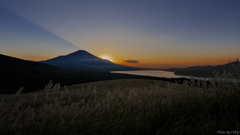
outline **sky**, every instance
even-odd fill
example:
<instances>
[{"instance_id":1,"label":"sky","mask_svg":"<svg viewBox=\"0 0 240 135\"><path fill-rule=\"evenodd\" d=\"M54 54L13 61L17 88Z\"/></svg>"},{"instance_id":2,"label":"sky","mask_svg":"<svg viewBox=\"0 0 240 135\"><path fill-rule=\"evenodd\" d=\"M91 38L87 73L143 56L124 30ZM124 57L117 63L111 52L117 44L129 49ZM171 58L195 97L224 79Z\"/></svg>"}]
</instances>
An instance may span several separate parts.
<instances>
[{"instance_id":1,"label":"sky","mask_svg":"<svg viewBox=\"0 0 240 135\"><path fill-rule=\"evenodd\" d=\"M180 67L196 65L215 65L227 63L229 60L233 61L240 57L240 0L0 0L0 53L6 55L12 56L23 59L37 61L44 60L63 55L79 50L85 50L99 57L109 59L114 63L132 66L161 68L166 67Z\"/></svg>"}]
</instances>

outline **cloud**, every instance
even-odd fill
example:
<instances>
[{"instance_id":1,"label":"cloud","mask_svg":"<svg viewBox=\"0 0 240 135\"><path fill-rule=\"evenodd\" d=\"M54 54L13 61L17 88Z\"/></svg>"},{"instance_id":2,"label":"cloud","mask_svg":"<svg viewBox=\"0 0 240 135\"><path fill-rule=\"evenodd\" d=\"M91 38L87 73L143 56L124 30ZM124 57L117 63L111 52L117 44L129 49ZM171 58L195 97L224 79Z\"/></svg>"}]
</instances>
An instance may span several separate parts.
<instances>
[{"instance_id":1,"label":"cloud","mask_svg":"<svg viewBox=\"0 0 240 135\"><path fill-rule=\"evenodd\" d=\"M136 60L123 60L123 62L130 63L140 63Z\"/></svg>"}]
</instances>

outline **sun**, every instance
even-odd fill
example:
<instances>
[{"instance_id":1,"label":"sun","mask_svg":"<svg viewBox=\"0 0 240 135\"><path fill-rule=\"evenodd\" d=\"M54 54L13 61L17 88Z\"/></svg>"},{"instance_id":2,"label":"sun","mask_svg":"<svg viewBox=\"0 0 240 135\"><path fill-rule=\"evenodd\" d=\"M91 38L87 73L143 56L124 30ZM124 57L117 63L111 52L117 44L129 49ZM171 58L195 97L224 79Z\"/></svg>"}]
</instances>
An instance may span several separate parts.
<instances>
[{"instance_id":1,"label":"sun","mask_svg":"<svg viewBox=\"0 0 240 135\"><path fill-rule=\"evenodd\" d=\"M111 61L113 61L110 55L104 54L105 55L101 55L100 58Z\"/></svg>"}]
</instances>

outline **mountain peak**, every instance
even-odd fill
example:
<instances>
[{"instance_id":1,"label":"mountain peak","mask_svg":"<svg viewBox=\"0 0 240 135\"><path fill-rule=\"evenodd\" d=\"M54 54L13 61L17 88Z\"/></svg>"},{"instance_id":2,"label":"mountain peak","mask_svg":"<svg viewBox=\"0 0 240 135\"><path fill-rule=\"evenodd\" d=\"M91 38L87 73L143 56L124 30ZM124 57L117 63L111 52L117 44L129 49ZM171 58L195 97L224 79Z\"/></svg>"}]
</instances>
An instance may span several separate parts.
<instances>
[{"instance_id":1,"label":"mountain peak","mask_svg":"<svg viewBox=\"0 0 240 135\"><path fill-rule=\"evenodd\" d=\"M78 50L72 53L90 53L85 50Z\"/></svg>"},{"instance_id":2,"label":"mountain peak","mask_svg":"<svg viewBox=\"0 0 240 135\"><path fill-rule=\"evenodd\" d=\"M84 50L80 50L73 52L67 55L93 55L88 52Z\"/></svg>"},{"instance_id":3,"label":"mountain peak","mask_svg":"<svg viewBox=\"0 0 240 135\"><path fill-rule=\"evenodd\" d=\"M101 59L84 50L79 50L77 51L64 56L63 57L67 58L69 60L75 60L79 61L83 60L86 61L84 60L97 59Z\"/></svg>"}]
</instances>

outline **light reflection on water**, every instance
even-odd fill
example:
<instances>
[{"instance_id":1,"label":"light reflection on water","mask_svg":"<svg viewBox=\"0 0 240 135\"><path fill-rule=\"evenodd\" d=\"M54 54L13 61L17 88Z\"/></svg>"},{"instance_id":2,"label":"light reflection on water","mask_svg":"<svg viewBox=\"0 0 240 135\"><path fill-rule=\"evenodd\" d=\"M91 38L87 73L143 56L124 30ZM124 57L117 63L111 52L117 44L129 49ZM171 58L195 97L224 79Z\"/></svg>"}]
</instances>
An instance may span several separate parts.
<instances>
[{"instance_id":1,"label":"light reflection on water","mask_svg":"<svg viewBox=\"0 0 240 135\"><path fill-rule=\"evenodd\" d=\"M128 74L138 75L147 76L159 77L170 78L189 78L189 79L192 77L188 76L175 75L174 72L165 71L161 70L136 70L134 71L111 71L111 73L115 73ZM197 77L193 77L196 79L203 79L205 78Z\"/></svg>"}]
</instances>

